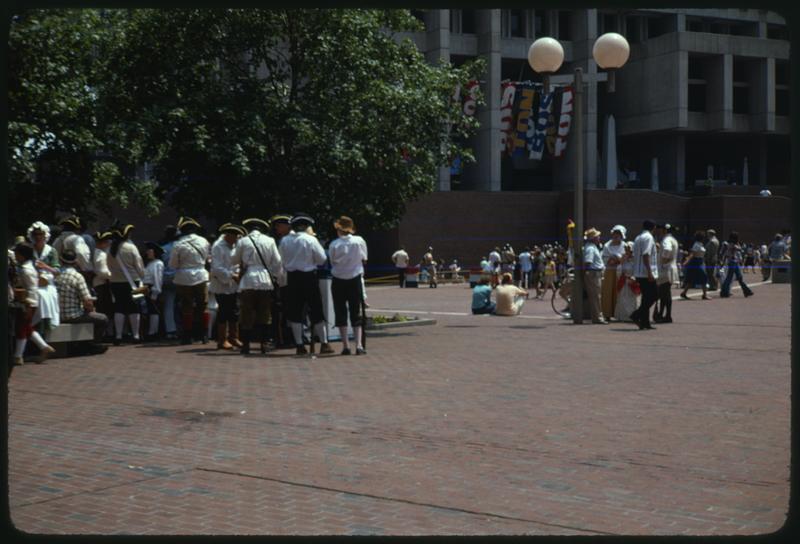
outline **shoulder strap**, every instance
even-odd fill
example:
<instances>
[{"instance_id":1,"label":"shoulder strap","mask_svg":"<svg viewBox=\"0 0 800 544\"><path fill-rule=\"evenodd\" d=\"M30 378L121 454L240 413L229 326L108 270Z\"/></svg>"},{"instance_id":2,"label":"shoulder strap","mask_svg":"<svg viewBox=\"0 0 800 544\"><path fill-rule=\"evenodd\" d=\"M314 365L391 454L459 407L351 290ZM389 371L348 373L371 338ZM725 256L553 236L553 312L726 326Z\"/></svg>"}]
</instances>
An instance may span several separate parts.
<instances>
[{"instance_id":1,"label":"shoulder strap","mask_svg":"<svg viewBox=\"0 0 800 544\"><path fill-rule=\"evenodd\" d=\"M256 243L255 239L253 239L251 234L248 234L248 237L251 241L262 264L267 271L270 275L271 277L271 273Z\"/></svg>"},{"instance_id":2,"label":"shoulder strap","mask_svg":"<svg viewBox=\"0 0 800 544\"><path fill-rule=\"evenodd\" d=\"M189 241L188 238L185 240L188 245L189 245L204 259L207 257L203 255L202 251Z\"/></svg>"},{"instance_id":3,"label":"shoulder strap","mask_svg":"<svg viewBox=\"0 0 800 544\"><path fill-rule=\"evenodd\" d=\"M134 283L125 264L120 257L119 250L115 256L115 257L123 273L126 278L132 289L137 289L137 287Z\"/></svg>"}]
</instances>

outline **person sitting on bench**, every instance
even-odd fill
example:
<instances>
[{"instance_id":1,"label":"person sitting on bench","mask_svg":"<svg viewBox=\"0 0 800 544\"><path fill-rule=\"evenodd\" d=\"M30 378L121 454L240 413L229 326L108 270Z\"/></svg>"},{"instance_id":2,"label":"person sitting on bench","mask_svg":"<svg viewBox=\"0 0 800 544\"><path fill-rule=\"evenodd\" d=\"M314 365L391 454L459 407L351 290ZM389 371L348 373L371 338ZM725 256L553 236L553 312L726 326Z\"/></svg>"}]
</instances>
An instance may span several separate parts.
<instances>
[{"instance_id":1,"label":"person sitting on bench","mask_svg":"<svg viewBox=\"0 0 800 544\"><path fill-rule=\"evenodd\" d=\"M84 277L75 268L77 261L76 253L70 249L66 249L60 257L63 268L61 273L56 279L60 309L61 323L94 323L94 341L90 349L90 353L102 353L107 350L107 346L99 344L108 324L108 317L95 311L94 303Z\"/></svg>"}]
</instances>

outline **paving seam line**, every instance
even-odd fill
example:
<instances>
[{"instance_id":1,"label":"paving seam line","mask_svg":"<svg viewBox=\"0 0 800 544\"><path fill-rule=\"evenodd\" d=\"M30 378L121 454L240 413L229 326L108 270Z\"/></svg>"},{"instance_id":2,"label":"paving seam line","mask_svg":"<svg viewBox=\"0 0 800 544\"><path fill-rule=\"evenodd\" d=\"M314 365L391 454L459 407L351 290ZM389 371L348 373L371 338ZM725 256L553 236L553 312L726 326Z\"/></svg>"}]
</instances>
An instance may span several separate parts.
<instances>
[{"instance_id":1,"label":"paving seam line","mask_svg":"<svg viewBox=\"0 0 800 544\"><path fill-rule=\"evenodd\" d=\"M25 503L13 506L12 508L21 508L31 506L37 506L42 504L65 499L81 495L94 494L111 489L163 478L169 478L173 476L191 471L193 468L189 468L183 469L156 476L149 477L111 485L104 487L94 489L90 489L78 492L70 493L56 497Z\"/></svg>"},{"instance_id":2,"label":"paving seam line","mask_svg":"<svg viewBox=\"0 0 800 544\"><path fill-rule=\"evenodd\" d=\"M529 523L595 534L612 535L616 536L618 533L587 529L523 518L494 513L477 511L454 507L421 502L406 499L389 497L322 486L287 480L232 471L228 471L201 467L195 469L199 471L270 481L295 486L336 493L342 493L392 502L398 502L418 506L459 512L477 516L489 517Z\"/></svg>"}]
</instances>

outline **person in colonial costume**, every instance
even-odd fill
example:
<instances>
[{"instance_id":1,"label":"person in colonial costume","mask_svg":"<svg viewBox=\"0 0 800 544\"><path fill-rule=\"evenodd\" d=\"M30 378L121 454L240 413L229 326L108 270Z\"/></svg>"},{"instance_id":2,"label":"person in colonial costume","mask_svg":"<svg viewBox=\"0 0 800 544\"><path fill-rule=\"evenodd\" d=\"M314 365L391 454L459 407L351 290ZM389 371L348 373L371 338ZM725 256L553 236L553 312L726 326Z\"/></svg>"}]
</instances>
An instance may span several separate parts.
<instances>
[{"instance_id":1,"label":"person in colonial costume","mask_svg":"<svg viewBox=\"0 0 800 544\"><path fill-rule=\"evenodd\" d=\"M110 288L113 300L115 333L114 345L121 345L126 316L127 316L134 342L140 342L140 306L134 299L134 294L140 295L143 290L141 281L144 276L144 266L142 258L136 246L130 239L130 233L134 228L133 224L121 225L116 221L112 231L112 239L107 262L110 273Z\"/></svg>"},{"instance_id":2,"label":"person in colonial costume","mask_svg":"<svg viewBox=\"0 0 800 544\"><path fill-rule=\"evenodd\" d=\"M76 253L77 259L77 263L79 270L85 274L90 273L93 269L92 257L90 248L81 234L81 219L74 214L59 221L59 226L63 229L52 245L60 256L65 250L70 249Z\"/></svg>"},{"instance_id":3,"label":"person in colonial costume","mask_svg":"<svg viewBox=\"0 0 800 544\"><path fill-rule=\"evenodd\" d=\"M43 325L41 332L46 334L47 330L56 328L60 322L60 316L57 290L55 284L55 279L60 273L60 264L57 252L52 246L47 243L50 238L50 228L40 220L30 226L27 231L27 237L33 246L34 254L34 266L39 274L38 287L39 304L32 319L32 324L35 328L40 321Z\"/></svg>"},{"instance_id":4,"label":"person in colonial costume","mask_svg":"<svg viewBox=\"0 0 800 544\"><path fill-rule=\"evenodd\" d=\"M276 285L284 282L284 272L281 255L273 238L267 235L269 231L269 223L259 218L249 218L242 222L245 233L237 243L231 261L231 267L239 267L240 278L238 283L239 301L239 337L241 342L240 353L246 355L250 353L250 343L256 331L262 354L267 352L268 327L271 320L271 303Z\"/></svg>"},{"instance_id":5,"label":"person in colonial costume","mask_svg":"<svg viewBox=\"0 0 800 544\"><path fill-rule=\"evenodd\" d=\"M288 297L286 304L287 319L290 324L295 342L297 356L308 353L304 346L303 333L304 309L307 305L309 309L308 313L313 332L321 341L321 353L334 353L327 339L327 325L323 311L322 301L318 278L317 267L326 264L327 258L324 249L316 237L308 233L307 229L316 223L310 215L303 213L296 213L291 220L292 231L282 239L280 247L281 258L287 275Z\"/></svg>"},{"instance_id":6,"label":"person in colonial costume","mask_svg":"<svg viewBox=\"0 0 800 544\"><path fill-rule=\"evenodd\" d=\"M14 258L17 266L16 271L15 298L20 303L15 312L15 333L16 343L12 365L22 365L28 338L32 340L40 350L42 360L55 350L45 342L38 332L33 329L32 320L39 303L38 287L39 283L39 276L34 265L34 250L32 246L26 243L18 243L14 248Z\"/></svg>"},{"instance_id":7,"label":"person in colonial costume","mask_svg":"<svg viewBox=\"0 0 800 544\"><path fill-rule=\"evenodd\" d=\"M348 315L356 343L356 355L366 354L362 341L361 329L363 325L362 321L361 310L363 291L362 280L364 272L364 265L368 256L366 243L362 237L355 235L354 221L346 216L342 216L333 223L339 237L331 242L328 249L331 266L332 283L331 290L335 315L335 324L339 329L343 345L342 355L350 355L347 328Z\"/></svg>"},{"instance_id":8,"label":"person in colonial costume","mask_svg":"<svg viewBox=\"0 0 800 544\"><path fill-rule=\"evenodd\" d=\"M611 230L611 239L604 246L601 254L605 267L604 275L602 280L601 295L602 312L604 316L611 317L615 315L615 310L617 295L617 270L625 251L625 246L626 228L621 225L615 225Z\"/></svg>"},{"instance_id":9,"label":"person in colonial costume","mask_svg":"<svg viewBox=\"0 0 800 544\"><path fill-rule=\"evenodd\" d=\"M110 286L111 276L111 272L108 264L109 250L114 234L110 231L99 231L95 233L95 251L93 257L93 265L94 275L92 281L92 286L97 298L95 306L98 312L107 316L109 324L108 336L113 336L114 304Z\"/></svg>"},{"instance_id":10,"label":"person in colonial costume","mask_svg":"<svg viewBox=\"0 0 800 544\"><path fill-rule=\"evenodd\" d=\"M209 275L206 267L210 256L210 244L206 239L198 234L201 224L189 217L181 217L178 222L177 227L182 235L172 248L169 264L175 271L174 282L181 312L182 331L181 344L187 345L192 343L193 337L197 336L195 332L196 326L200 327L200 336L204 344L208 342L208 333L210 318L207 310L208 300L208 283Z\"/></svg>"},{"instance_id":11,"label":"person in colonial costume","mask_svg":"<svg viewBox=\"0 0 800 544\"><path fill-rule=\"evenodd\" d=\"M160 314L159 309L163 283L164 264L161 258L164 251L158 243L150 241L145 243L145 273L143 279L144 286L147 286L146 305L148 320L148 331L146 336L147 340L153 340L157 338L160 324Z\"/></svg>"},{"instance_id":12,"label":"person in colonial costume","mask_svg":"<svg viewBox=\"0 0 800 544\"><path fill-rule=\"evenodd\" d=\"M241 348L242 344L239 339L239 330L238 326L239 314L237 295L240 276L240 266L233 264L233 258L239 237L248 235L243 228L231 223L226 223L219 228L219 236L212 246L211 251L211 265L209 287L209 292L214 293L218 306L216 318L217 328L217 349L226 349Z\"/></svg>"},{"instance_id":13,"label":"person in colonial costume","mask_svg":"<svg viewBox=\"0 0 800 544\"><path fill-rule=\"evenodd\" d=\"M672 227L668 224L658 224L656 230L657 235L660 239L660 247L658 252L659 274L657 281L658 297L658 303L654 307L653 321L660 323L672 323L671 312L672 307L671 288L672 284L678 280L677 257L679 244L672 234Z\"/></svg>"}]
</instances>

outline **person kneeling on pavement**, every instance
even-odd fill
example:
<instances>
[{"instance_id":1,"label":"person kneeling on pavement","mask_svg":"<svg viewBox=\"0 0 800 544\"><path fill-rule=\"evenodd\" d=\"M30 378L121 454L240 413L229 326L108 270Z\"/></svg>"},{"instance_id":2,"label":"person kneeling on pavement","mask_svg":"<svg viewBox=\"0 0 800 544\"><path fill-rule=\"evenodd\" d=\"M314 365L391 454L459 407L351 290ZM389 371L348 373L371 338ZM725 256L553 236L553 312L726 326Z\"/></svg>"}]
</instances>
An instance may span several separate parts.
<instances>
[{"instance_id":1,"label":"person kneeling on pavement","mask_svg":"<svg viewBox=\"0 0 800 544\"><path fill-rule=\"evenodd\" d=\"M496 302L495 315L508 316L514 316L519 315L526 299L524 298L528 296L528 291L518 288L513 282L513 277L511 273L507 272L502 275L501 284L495 288L495 294Z\"/></svg>"},{"instance_id":2,"label":"person kneeling on pavement","mask_svg":"<svg viewBox=\"0 0 800 544\"><path fill-rule=\"evenodd\" d=\"M95 311L95 306L84 277L76 270L77 258L75 251L68 249L60 256L62 266L61 273L56 279L60 309L60 323L94 323L94 342L90 349L90 353L104 353L108 347L100 344L108 323L108 316Z\"/></svg>"}]
</instances>

